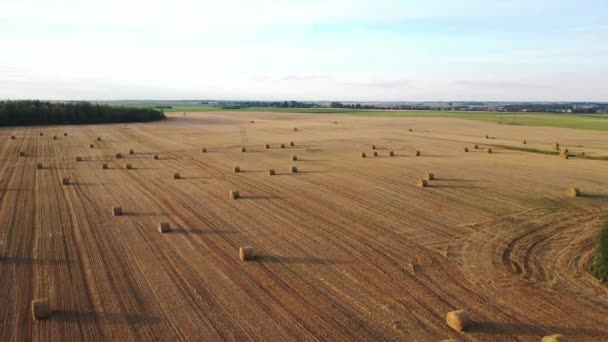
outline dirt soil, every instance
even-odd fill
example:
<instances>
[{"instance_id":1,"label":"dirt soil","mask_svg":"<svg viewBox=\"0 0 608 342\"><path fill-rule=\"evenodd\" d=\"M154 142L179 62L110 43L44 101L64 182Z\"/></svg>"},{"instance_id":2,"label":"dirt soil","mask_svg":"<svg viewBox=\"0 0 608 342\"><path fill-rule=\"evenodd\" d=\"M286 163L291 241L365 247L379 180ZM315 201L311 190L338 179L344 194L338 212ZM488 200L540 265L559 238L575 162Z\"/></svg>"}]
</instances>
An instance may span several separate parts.
<instances>
[{"instance_id":1,"label":"dirt soil","mask_svg":"<svg viewBox=\"0 0 608 342\"><path fill-rule=\"evenodd\" d=\"M164 122L120 125L6 128L0 131L0 341L164 340L353 341L403 340L408 341L470 340L489 341L537 341L544 335L560 333L575 341L608 340L608 287L591 276L588 271L602 220L608 216L608 161L576 159L494 147L491 155L482 148L496 145L551 149L555 142L575 153L608 156L608 134L601 132L505 125L444 118L359 118L346 116L224 112L175 114ZM447 311L465 308L477 324L462 334L444 324ZM53 312L49 320L33 321L29 304L35 298L49 298ZM241 263L238 250L241 245L254 247L257 259ZM430 170L436 177L425 189L415 185ZM158 232L159 222L171 222L172 231L163 235ZM572 186L581 189L581 197L569 198L566 191ZM111 206L122 206L124 216L112 216ZM231 200L230 191L238 190L242 198ZM372 144L377 146L378 157L373 157ZM61 185L67 175L73 184ZM231 172L238 164L242 173ZM289 173L294 164L299 173Z\"/></svg>"}]
</instances>

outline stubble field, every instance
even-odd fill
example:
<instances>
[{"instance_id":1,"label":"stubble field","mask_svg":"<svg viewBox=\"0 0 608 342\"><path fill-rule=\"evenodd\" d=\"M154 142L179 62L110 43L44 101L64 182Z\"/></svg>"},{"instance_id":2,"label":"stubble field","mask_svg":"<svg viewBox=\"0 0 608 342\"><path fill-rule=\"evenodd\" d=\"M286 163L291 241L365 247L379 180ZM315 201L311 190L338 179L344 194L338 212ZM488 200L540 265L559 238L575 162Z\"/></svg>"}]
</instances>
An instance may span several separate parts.
<instances>
[{"instance_id":1,"label":"stubble field","mask_svg":"<svg viewBox=\"0 0 608 342\"><path fill-rule=\"evenodd\" d=\"M446 118L367 118L338 115L210 112L174 114L161 123L89 126L2 128L0 137L0 341L24 340L71 341L107 339L136 340L378 340L435 341L447 339L492 341L503 340L538 341L541 336L559 333L580 341L608 339L608 287L588 274L600 226L608 208L608 161L572 158L510 150L505 145L550 151L556 142L574 154L583 152L592 157L608 156L607 133L559 128L515 126ZM465 308L477 324L461 334L445 325L446 312ZM34 321L31 316L30 302L37 298L49 298L53 312L48 320ZM240 262L238 247L251 245L256 251L256 260ZM437 177L424 189L415 185L429 171ZM163 235L157 231L158 222L171 222L172 231ZM580 189L583 196L572 198L566 194L571 185ZM122 206L124 216L112 216L111 206ZM230 190L239 190L241 199L229 199ZM69 177L72 185L62 186L62 177ZM300 172L289 173L292 164ZM242 172L231 172L237 164Z\"/></svg>"}]
</instances>

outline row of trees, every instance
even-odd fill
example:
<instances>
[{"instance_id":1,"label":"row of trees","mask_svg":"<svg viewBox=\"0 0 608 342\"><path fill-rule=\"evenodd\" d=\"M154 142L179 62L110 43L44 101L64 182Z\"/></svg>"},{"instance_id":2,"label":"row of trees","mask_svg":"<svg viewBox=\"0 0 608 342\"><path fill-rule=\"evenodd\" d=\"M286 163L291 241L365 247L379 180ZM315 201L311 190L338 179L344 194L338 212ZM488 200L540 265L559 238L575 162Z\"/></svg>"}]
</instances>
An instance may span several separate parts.
<instances>
[{"instance_id":1,"label":"row of trees","mask_svg":"<svg viewBox=\"0 0 608 342\"><path fill-rule=\"evenodd\" d=\"M240 109L252 107L260 107L283 108L310 108L319 107L319 105L311 103L292 101L238 101L236 102L227 102L221 103L222 109Z\"/></svg>"},{"instance_id":2,"label":"row of trees","mask_svg":"<svg viewBox=\"0 0 608 342\"><path fill-rule=\"evenodd\" d=\"M56 125L71 124L93 124L108 123L141 122L153 121L165 119L164 111L147 108L121 107L115 107L107 105L95 104L88 102L54 102L31 100L25 100L23 101L0 101L0 126Z\"/></svg>"}]
</instances>

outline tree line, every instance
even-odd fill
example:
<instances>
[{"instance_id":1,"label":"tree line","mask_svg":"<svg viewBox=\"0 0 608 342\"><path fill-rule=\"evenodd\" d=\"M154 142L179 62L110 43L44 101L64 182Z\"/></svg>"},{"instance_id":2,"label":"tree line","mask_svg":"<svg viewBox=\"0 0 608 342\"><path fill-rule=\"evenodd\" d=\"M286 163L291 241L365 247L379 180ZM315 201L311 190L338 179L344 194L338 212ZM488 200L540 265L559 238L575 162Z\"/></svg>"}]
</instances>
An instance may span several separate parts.
<instances>
[{"instance_id":1,"label":"tree line","mask_svg":"<svg viewBox=\"0 0 608 342\"><path fill-rule=\"evenodd\" d=\"M237 101L235 102L223 102L220 104L222 109L243 109L253 107L259 107L282 108L315 108L320 106L314 103L310 103L295 101Z\"/></svg>"},{"instance_id":2,"label":"tree line","mask_svg":"<svg viewBox=\"0 0 608 342\"><path fill-rule=\"evenodd\" d=\"M21 100L19 101L0 101L0 126L56 125L75 124L90 124L136 122L145 122L166 119L163 111L150 108L118 107L87 102L55 102L32 100Z\"/></svg>"}]
</instances>

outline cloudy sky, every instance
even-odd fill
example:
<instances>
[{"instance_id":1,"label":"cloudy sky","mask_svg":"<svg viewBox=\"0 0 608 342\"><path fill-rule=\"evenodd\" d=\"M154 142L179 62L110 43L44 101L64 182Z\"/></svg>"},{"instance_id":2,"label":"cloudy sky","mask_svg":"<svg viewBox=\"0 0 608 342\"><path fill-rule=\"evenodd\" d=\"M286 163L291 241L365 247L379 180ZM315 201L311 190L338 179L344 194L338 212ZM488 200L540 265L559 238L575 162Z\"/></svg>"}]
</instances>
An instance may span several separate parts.
<instances>
[{"instance_id":1,"label":"cloudy sky","mask_svg":"<svg viewBox=\"0 0 608 342\"><path fill-rule=\"evenodd\" d=\"M604 0L224 0L102 0L0 0L0 98L87 99L210 99L386 101L461 100L537 101L608 101L608 1Z\"/></svg>"}]
</instances>

